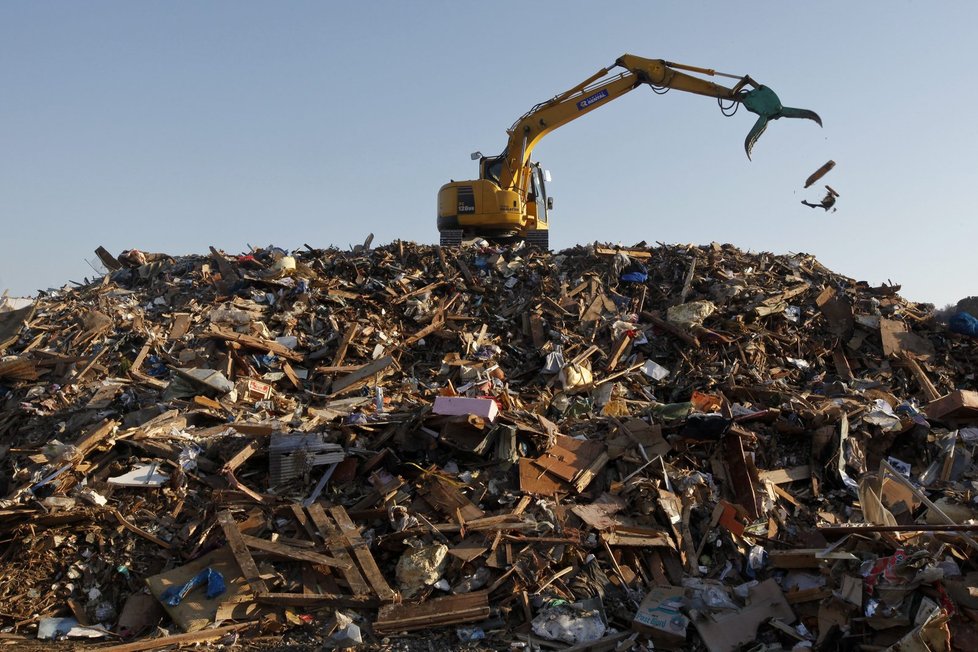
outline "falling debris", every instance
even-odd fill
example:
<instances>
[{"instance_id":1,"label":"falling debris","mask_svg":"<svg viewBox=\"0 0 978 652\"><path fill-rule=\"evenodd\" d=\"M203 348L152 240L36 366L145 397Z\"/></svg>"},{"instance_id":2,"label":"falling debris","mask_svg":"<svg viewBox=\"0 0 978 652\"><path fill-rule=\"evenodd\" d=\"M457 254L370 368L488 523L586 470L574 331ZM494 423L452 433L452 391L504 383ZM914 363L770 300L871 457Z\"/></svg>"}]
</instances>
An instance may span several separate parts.
<instances>
[{"instance_id":1,"label":"falling debris","mask_svg":"<svg viewBox=\"0 0 978 652\"><path fill-rule=\"evenodd\" d=\"M978 339L948 330L925 305L904 300L893 285L872 286L832 272L808 255L750 254L729 245L636 247L580 246L553 254L518 245L444 249L401 242L375 247L369 241L348 250L276 249L140 260L134 256L94 283L40 294L31 305L0 314L0 640L12 648L69 645L58 640L99 636L108 649L131 650L204 643L227 649L387 649L608 650L861 649L974 650L978 604L978 468L973 461L978 437Z\"/></svg>"},{"instance_id":2,"label":"falling debris","mask_svg":"<svg viewBox=\"0 0 978 652\"><path fill-rule=\"evenodd\" d=\"M829 160L807 178L804 187L807 188L811 186L836 166L835 162L833 160Z\"/></svg>"},{"instance_id":3,"label":"falling debris","mask_svg":"<svg viewBox=\"0 0 978 652\"><path fill-rule=\"evenodd\" d=\"M836 191L829 186L825 184L826 193L822 200L817 204L811 203L806 200L802 200L801 203L812 208L822 208L827 212L831 207L834 213L835 209L834 206L839 195Z\"/></svg>"}]
</instances>

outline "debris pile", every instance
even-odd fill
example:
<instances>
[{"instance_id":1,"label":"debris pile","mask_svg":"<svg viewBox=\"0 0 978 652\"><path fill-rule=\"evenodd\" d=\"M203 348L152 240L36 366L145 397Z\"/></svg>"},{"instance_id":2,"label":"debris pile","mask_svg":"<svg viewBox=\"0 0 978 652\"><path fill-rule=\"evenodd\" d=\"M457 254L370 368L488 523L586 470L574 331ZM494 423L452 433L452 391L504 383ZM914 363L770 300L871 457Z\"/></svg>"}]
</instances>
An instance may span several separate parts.
<instances>
[{"instance_id":1,"label":"debris pile","mask_svg":"<svg viewBox=\"0 0 978 652\"><path fill-rule=\"evenodd\" d=\"M975 444L978 440L977 339L946 330L927 306L902 300L896 286L873 287L831 272L809 255L748 254L728 245L615 248L596 244L553 254L515 245L446 249L400 242L377 248L286 251L270 247L242 255L172 256L127 250L121 261L99 248L110 273L89 284L41 294L33 304L0 313L0 642L71 638L122 650L191 643L287 641L336 647L410 647L412 640L455 648L579 650L630 649L763 650L819 649L970 650L976 647L978 604Z\"/></svg>"}]
</instances>

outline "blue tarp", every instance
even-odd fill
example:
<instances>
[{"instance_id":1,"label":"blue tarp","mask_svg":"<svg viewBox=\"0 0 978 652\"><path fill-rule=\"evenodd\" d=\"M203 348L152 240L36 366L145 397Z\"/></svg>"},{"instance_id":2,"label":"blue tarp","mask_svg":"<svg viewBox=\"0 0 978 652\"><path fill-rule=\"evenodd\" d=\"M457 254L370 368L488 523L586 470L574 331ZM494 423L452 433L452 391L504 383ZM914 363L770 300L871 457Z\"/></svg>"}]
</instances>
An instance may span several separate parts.
<instances>
[{"instance_id":1,"label":"blue tarp","mask_svg":"<svg viewBox=\"0 0 978 652\"><path fill-rule=\"evenodd\" d=\"M949 328L952 332L978 338L978 319L967 312L959 312L952 316L948 323Z\"/></svg>"},{"instance_id":2,"label":"blue tarp","mask_svg":"<svg viewBox=\"0 0 978 652\"><path fill-rule=\"evenodd\" d=\"M626 282L630 282L643 283L647 281L648 275L646 267L637 261L632 261L623 271L620 277L621 281Z\"/></svg>"}]
</instances>

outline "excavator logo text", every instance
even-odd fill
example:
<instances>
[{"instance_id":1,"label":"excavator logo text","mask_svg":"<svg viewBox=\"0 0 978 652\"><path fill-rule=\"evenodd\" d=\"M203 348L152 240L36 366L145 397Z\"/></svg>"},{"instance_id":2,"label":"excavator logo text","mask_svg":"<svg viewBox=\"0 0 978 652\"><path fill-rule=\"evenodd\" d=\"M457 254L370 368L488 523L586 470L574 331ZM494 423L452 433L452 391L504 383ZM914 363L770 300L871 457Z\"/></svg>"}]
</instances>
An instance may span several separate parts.
<instances>
[{"instance_id":1,"label":"excavator logo text","mask_svg":"<svg viewBox=\"0 0 978 652\"><path fill-rule=\"evenodd\" d=\"M459 187L457 199L458 201L458 207L457 209L459 214L471 214L476 212L475 196L473 187L469 186L467 187Z\"/></svg>"},{"instance_id":2,"label":"excavator logo text","mask_svg":"<svg viewBox=\"0 0 978 652\"><path fill-rule=\"evenodd\" d=\"M595 103L609 96L608 90L602 90L576 103L579 110L583 110Z\"/></svg>"}]
</instances>

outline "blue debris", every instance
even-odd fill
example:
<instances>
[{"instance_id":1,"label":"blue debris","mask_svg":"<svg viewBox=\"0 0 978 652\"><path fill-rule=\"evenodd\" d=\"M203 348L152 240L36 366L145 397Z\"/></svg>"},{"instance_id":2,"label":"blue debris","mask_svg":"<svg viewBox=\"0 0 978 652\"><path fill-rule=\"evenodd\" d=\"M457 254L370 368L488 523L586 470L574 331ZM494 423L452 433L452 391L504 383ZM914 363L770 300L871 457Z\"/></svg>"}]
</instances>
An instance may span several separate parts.
<instances>
[{"instance_id":1,"label":"blue debris","mask_svg":"<svg viewBox=\"0 0 978 652\"><path fill-rule=\"evenodd\" d=\"M965 312L958 312L950 318L948 324L949 328L952 332L973 337L978 337L978 319L969 313Z\"/></svg>"},{"instance_id":2,"label":"blue debris","mask_svg":"<svg viewBox=\"0 0 978 652\"><path fill-rule=\"evenodd\" d=\"M191 591L199 586L206 584L206 598L211 599L226 592L226 585L222 574L212 568L207 567L182 586L171 586L162 593L161 600L169 606L177 606Z\"/></svg>"},{"instance_id":3,"label":"blue debris","mask_svg":"<svg viewBox=\"0 0 978 652\"><path fill-rule=\"evenodd\" d=\"M624 269L620 277L621 281L626 282L643 283L648 280L648 275L647 268L641 263L633 259Z\"/></svg>"}]
</instances>

